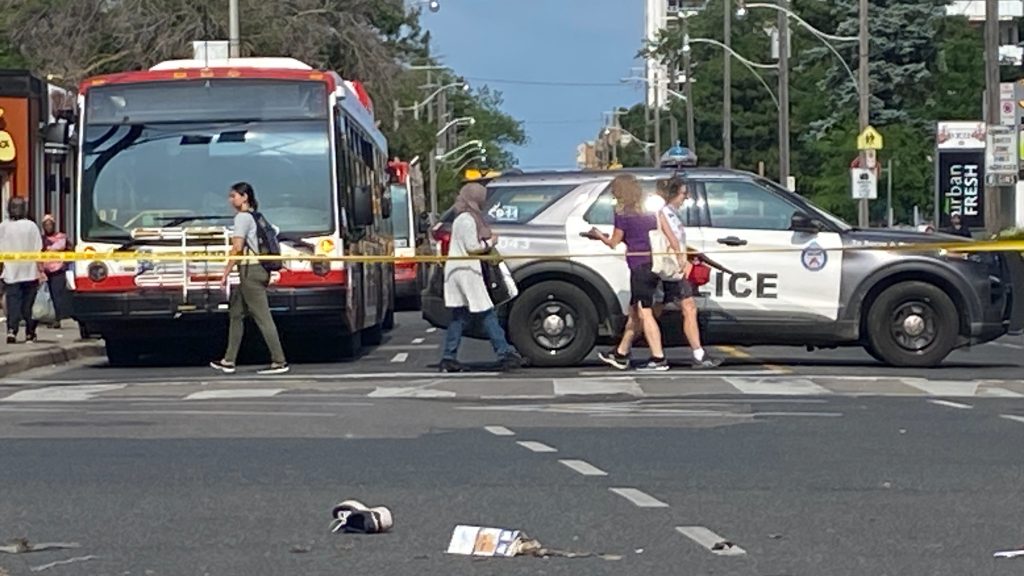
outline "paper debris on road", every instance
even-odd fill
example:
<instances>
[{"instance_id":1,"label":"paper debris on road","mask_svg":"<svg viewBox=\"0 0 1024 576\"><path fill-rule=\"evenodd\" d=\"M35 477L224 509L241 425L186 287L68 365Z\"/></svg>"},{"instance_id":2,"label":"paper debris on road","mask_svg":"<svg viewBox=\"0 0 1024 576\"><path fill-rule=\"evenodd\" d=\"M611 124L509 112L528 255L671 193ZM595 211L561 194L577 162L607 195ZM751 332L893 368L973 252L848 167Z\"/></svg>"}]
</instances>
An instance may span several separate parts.
<instances>
[{"instance_id":1,"label":"paper debris on road","mask_svg":"<svg viewBox=\"0 0 1024 576\"><path fill-rule=\"evenodd\" d=\"M999 558L1007 558L1024 557L1024 549L1015 550L999 551L994 553L994 557Z\"/></svg>"},{"instance_id":2,"label":"paper debris on road","mask_svg":"<svg viewBox=\"0 0 1024 576\"><path fill-rule=\"evenodd\" d=\"M450 554L495 557L493 556L512 557L519 553L523 543L521 531L496 528L462 525L458 525L454 530L447 551Z\"/></svg>"},{"instance_id":3,"label":"paper debris on road","mask_svg":"<svg viewBox=\"0 0 1024 576\"><path fill-rule=\"evenodd\" d=\"M55 550L76 549L82 546L77 543L42 543L34 544L23 538L18 538L10 541L8 545L0 546L0 552L11 554L17 554Z\"/></svg>"}]
</instances>

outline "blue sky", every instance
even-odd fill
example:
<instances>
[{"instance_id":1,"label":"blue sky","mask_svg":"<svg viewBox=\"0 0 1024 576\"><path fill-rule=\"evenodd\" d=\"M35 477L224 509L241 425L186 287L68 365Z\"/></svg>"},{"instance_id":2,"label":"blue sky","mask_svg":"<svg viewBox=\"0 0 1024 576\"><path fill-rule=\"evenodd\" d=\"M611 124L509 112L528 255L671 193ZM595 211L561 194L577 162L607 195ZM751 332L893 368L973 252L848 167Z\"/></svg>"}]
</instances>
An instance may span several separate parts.
<instances>
[{"instance_id":1,"label":"blue sky","mask_svg":"<svg viewBox=\"0 0 1024 576\"><path fill-rule=\"evenodd\" d=\"M644 98L639 87L619 84L620 79L631 75L631 68L640 64L633 58L642 45L644 4L641 0L441 0L442 8L437 14L424 10L422 21L432 34L435 53L440 56L443 63L466 77L475 85L486 84L503 93L505 111L524 122L530 140L529 145L514 150L522 168L575 168L576 147L581 141L594 139L602 125L602 113L619 106L630 106ZM595 86L536 85L512 81L568 83L611 84ZM508 82L488 81L483 79L504 80Z\"/></svg>"}]
</instances>

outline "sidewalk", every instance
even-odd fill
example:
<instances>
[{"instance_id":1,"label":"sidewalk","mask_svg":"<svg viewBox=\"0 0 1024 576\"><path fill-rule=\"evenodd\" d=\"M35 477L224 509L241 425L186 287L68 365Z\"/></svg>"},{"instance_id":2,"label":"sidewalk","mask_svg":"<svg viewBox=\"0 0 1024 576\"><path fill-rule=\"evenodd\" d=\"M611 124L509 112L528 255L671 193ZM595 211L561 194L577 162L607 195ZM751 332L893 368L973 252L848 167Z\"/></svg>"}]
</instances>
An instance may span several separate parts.
<instances>
[{"instance_id":1,"label":"sidewalk","mask_svg":"<svg viewBox=\"0 0 1024 576\"><path fill-rule=\"evenodd\" d=\"M7 344L3 337L3 330L0 330L0 378L35 368L63 364L77 359L102 356L105 352L103 340L81 340L77 323L69 320L63 322L60 330L40 326L38 330L38 341L30 344L24 342L24 327L20 332L17 344Z\"/></svg>"}]
</instances>

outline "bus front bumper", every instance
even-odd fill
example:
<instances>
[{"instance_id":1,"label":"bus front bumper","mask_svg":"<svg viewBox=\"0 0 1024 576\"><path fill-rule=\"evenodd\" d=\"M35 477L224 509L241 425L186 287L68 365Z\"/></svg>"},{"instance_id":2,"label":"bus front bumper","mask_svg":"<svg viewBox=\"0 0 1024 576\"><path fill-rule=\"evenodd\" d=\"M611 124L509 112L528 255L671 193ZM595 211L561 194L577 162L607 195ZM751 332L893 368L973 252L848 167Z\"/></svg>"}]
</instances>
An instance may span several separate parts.
<instances>
[{"instance_id":1,"label":"bus front bumper","mask_svg":"<svg viewBox=\"0 0 1024 576\"><path fill-rule=\"evenodd\" d=\"M102 334L106 327L130 325L130 329L143 335L155 331L160 332L189 325L197 326L213 322L226 326L229 299L223 290L191 291L186 298L180 291L154 290L142 290L124 293L90 293L74 292L73 297L73 317L91 333ZM343 286L301 288L271 288L267 290L269 306L279 328L319 326L343 326L347 324L347 293Z\"/></svg>"}]
</instances>

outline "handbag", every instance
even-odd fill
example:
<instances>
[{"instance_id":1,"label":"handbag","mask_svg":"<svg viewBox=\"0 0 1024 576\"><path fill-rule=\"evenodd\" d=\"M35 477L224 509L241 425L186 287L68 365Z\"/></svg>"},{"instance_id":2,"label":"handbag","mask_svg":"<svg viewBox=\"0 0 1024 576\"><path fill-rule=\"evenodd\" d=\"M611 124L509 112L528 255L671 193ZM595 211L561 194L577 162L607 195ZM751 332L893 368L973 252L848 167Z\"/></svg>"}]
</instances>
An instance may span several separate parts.
<instances>
[{"instance_id":1,"label":"handbag","mask_svg":"<svg viewBox=\"0 0 1024 576\"><path fill-rule=\"evenodd\" d=\"M681 279L682 273L678 263L677 257L672 250L667 238L658 228L649 232L650 241L652 253L652 272L659 276L663 280L675 281Z\"/></svg>"},{"instance_id":2,"label":"handbag","mask_svg":"<svg viewBox=\"0 0 1024 576\"><path fill-rule=\"evenodd\" d=\"M705 285L710 281L711 273L711 268L702 262L700 261L696 261L691 264L691 268L689 276L687 278L693 286L698 287Z\"/></svg>"},{"instance_id":3,"label":"handbag","mask_svg":"<svg viewBox=\"0 0 1024 576\"><path fill-rule=\"evenodd\" d=\"M484 282L489 296L495 307L501 306L515 298L518 294L518 290L510 270L501 258L497 250L492 248L487 254L491 258L481 259L481 269Z\"/></svg>"}]
</instances>

